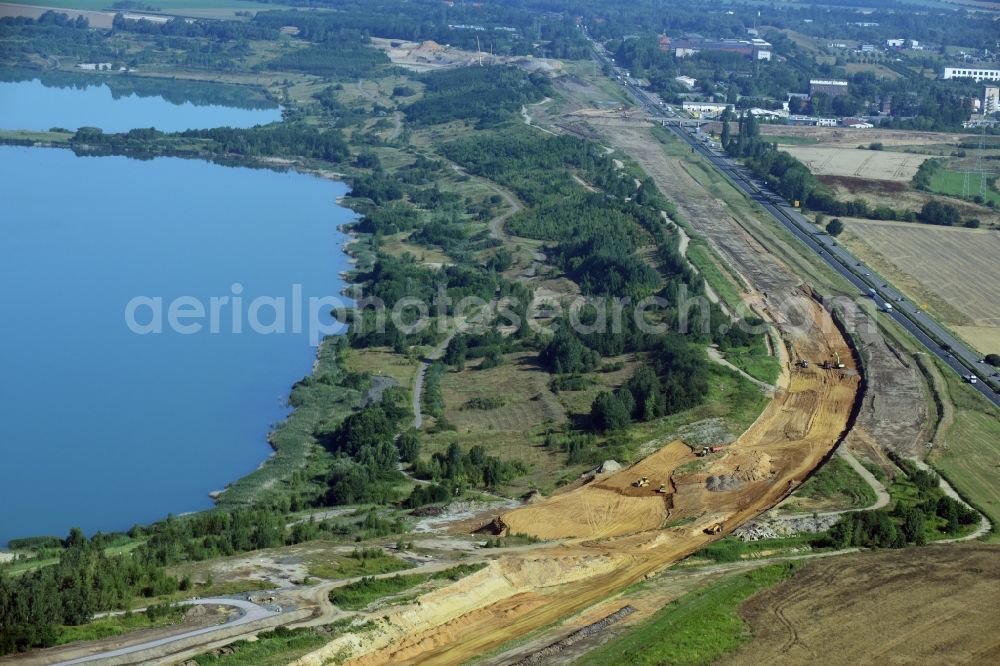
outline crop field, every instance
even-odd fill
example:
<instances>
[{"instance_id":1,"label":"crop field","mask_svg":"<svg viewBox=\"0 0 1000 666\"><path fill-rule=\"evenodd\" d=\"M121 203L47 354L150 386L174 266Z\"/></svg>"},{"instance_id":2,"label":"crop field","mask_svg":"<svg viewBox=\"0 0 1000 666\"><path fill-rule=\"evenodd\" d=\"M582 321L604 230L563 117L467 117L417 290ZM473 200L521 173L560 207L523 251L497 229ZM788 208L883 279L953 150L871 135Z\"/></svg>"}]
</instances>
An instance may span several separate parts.
<instances>
[{"instance_id":1,"label":"crop field","mask_svg":"<svg viewBox=\"0 0 1000 666\"><path fill-rule=\"evenodd\" d=\"M800 146L788 146L785 150L804 163L817 176L842 176L905 182L910 181L922 163L928 156L909 153L885 151L860 150L856 148L798 145ZM858 143L867 145L869 139L864 135L858 135Z\"/></svg>"},{"instance_id":2,"label":"crop field","mask_svg":"<svg viewBox=\"0 0 1000 666\"><path fill-rule=\"evenodd\" d=\"M824 145L856 149L858 145L867 145L872 142L879 142L886 146L906 146L911 147L947 144L953 146L964 139L968 139L970 135L951 133L891 130L875 128L861 130L839 127L792 126L781 125L762 125L761 134L768 137L775 136L807 138ZM714 131L718 132L720 128L716 127Z\"/></svg>"},{"instance_id":3,"label":"crop field","mask_svg":"<svg viewBox=\"0 0 1000 666\"><path fill-rule=\"evenodd\" d=\"M953 412L942 433L937 436L929 459L959 491L989 517L995 526L1000 524L1000 466L997 462L1000 457L1000 418L970 386L962 383L950 373L945 373L945 388L942 392L942 400L953 405Z\"/></svg>"},{"instance_id":4,"label":"crop field","mask_svg":"<svg viewBox=\"0 0 1000 666\"><path fill-rule=\"evenodd\" d=\"M815 561L803 567L790 579L753 597L742 605L741 614L756 636L719 664L791 664L814 663L835 664L879 663L996 663L1000 656L1000 645L996 638L1000 629L1000 616L993 610L1000 591L1000 548L978 544L917 548L867 553Z\"/></svg>"},{"instance_id":5,"label":"crop field","mask_svg":"<svg viewBox=\"0 0 1000 666\"><path fill-rule=\"evenodd\" d=\"M845 239L853 249L857 246L861 256L886 277L891 279L920 305L937 314L961 334L969 333L969 342L985 353L1000 351L1000 267L996 260L1000 253L1000 237L993 231L940 227L927 225L852 219L848 221L849 237Z\"/></svg>"},{"instance_id":6,"label":"crop field","mask_svg":"<svg viewBox=\"0 0 1000 666\"><path fill-rule=\"evenodd\" d=\"M268 9L277 9L284 8L278 3L264 7L258 3L247 0L150 0L146 5L157 8L157 11L165 13L184 13L184 10L204 10L225 9L257 11ZM99 11L108 9L114 3L107 0L18 0L17 4L42 7L76 9L80 10Z\"/></svg>"},{"instance_id":7,"label":"crop field","mask_svg":"<svg viewBox=\"0 0 1000 666\"><path fill-rule=\"evenodd\" d=\"M966 173L950 169L941 169L931 178L930 190L936 193L958 196L966 194L964 184ZM968 195L973 196L979 195L982 188L985 202L993 201L996 205L1000 205L1000 192L996 188L996 177L982 174L970 174Z\"/></svg>"}]
</instances>

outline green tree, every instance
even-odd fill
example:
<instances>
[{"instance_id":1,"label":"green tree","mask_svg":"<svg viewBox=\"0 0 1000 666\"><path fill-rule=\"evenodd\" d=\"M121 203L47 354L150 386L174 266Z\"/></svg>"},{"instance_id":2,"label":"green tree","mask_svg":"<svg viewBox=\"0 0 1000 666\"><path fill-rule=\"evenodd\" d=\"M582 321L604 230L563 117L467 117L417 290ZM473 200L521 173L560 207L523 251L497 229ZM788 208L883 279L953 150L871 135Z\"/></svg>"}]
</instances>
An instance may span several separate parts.
<instances>
[{"instance_id":1,"label":"green tree","mask_svg":"<svg viewBox=\"0 0 1000 666\"><path fill-rule=\"evenodd\" d=\"M591 417L596 427L603 432L611 432L623 429L630 423L630 414L619 397L609 392L603 392L592 402Z\"/></svg>"},{"instance_id":2,"label":"green tree","mask_svg":"<svg viewBox=\"0 0 1000 666\"><path fill-rule=\"evenodd\" d=\"M835 237L840 235L844 229L844 226L842 222L839 218L833 218L826 226L826 230L830 235Z\"/></svg>"}]
</instances>

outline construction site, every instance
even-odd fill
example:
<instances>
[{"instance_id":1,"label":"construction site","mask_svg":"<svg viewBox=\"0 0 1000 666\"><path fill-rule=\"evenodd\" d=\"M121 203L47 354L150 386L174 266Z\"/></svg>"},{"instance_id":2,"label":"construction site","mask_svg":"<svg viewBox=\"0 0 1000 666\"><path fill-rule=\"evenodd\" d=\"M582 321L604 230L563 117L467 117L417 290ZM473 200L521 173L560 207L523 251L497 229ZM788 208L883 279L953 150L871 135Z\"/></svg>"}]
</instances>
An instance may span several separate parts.
<instances>
[{"instance_id":1,"label":"construction site","mask_svg":"<svg viewBox=\"0 0 1000 666\"><path fill-rule=\"evenodd\" d=\"M351 628L324 636L325 644L295 655L295 666L464 663L515 664L568 663L651 617L680 596L729 574L766 565L745 559L692 572L691 556L728 537L750 540L774 537L805 514L783 511L784 503L835 455L847 461L878 498L868 509L887 507L894 458L922 460L947 424L947 405L929 398L928 383L937 390L945 383L921 352L882 332L848 285L765 218L685 145L666 139L661 127L600 78L567 73L558 60L500 57L426 42L374 39L396 64L417 72L488 63L507 63L552 74L556 96L522 109L523 123L550 134L574 134L600 143L622 169L625 161L640 167L675 206L683 256L690 242L707 249L731 296L709 286L705 290L733 321L742 312L765 322L769 359L781 365L775 383L751 379L766 405L749 427L690 436L683 429L654 432L633 465L605 462L544 495L536 490L516 500L484 491L477 500L409 512L418 520L405 540L368 542L412 576L440 573L457 564L470 566L470 574L417 584L407 595L389 595L350 611L330 600L337 588L396 575L397 568L373 575L316 575L309 563L342 564L355 546L325 542L258 551L173 572L235 583L256 582L253 593L197 602L212 612L190 614L182 626L191 637L167 644L177 629L149 629L145 635L58 647L9 658L10 663L39 664L102 658L101 663L195 664L196 655L228 656L231 642L277 628L326 628L339 621ZM996 658L995 618L972 617L948 576L967 578L973 600L988 605L1000 579L989 546L926 547L914 561L897 552L853 554L856 548L814 555L795 577L748 600L738 611L753 635L723 663L797 663L818 659L847 664L870 658L939 659L960 640L949 622L966 621L987 631L958 651L969 662ZM489 431L518 427L551 414L570 420L543 375L526 382L508 362L510 392L532 393L531 404L514 403L489 414ZM548 267L538 245L520 246L503 225L522 205L497 185L511 211L489 223L490 236L528 254L532 280L536 269ZM893 631L902 636L941 631L933 640L896 641L890 650L880 643L880 626L862 621L883 613L882 602L891 607ZM471 395L455 376L443 386L446 399L454 393L453 420L469 432L480 414L461 411ZM413 359L398 373L404 382L415 381L414 409L421 426L420 391L426 366ZM830 658L827 633L854 640L858 648ZM812 515L811 533L832 526L847 508ZM925 589L909 584L920 568L942 568ZM357 508L338 507L307 518L339 518ZM984 516L981 525L962 539L981 537L991 525ZM143 641L149 648L130 653L120 646ZM943 598L947 614L927 611ZM512 545L493 547L488 542L505 539ZM354 356L358 371L369 357ZM499 372L473 381L496 381ZM240 621L232 607L248 611ZM527 270L516 262L510 274Z\"/></svg>"}]
</instances>

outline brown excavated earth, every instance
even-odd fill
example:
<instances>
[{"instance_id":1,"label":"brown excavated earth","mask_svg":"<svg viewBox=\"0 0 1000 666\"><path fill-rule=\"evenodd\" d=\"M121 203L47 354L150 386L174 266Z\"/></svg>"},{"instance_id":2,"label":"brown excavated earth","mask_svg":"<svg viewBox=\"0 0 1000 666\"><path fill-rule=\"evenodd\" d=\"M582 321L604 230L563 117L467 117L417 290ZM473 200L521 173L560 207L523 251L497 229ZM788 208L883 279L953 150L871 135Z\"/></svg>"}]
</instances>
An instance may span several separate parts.
<instances>
[{"instance_id":1,"label":"brown excavated earth","mask_svg":"<svg viewBox=\"0 0 1000 666\"><path fill-rule=\"evenodd\" d=\"M922 664L1000 664L1000 615L995 608L1000 595L1000 546L974 545L935 546L901 551L875 552L812 562L785 583L757 595L744 604L740 612L753 629L754 639L721 663L731 666L822 663L829 666L867 663Z\"/></svg>"}]
</instances>

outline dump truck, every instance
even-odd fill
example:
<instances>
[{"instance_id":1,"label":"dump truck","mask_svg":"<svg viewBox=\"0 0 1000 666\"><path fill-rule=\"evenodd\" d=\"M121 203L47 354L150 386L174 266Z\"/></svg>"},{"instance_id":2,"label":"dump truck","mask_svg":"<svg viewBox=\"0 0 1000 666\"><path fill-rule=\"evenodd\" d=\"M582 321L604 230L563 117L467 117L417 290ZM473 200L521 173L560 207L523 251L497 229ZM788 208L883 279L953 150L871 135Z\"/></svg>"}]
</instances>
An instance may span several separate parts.
<instances>
[{"instance_id":1,"label":"dump truck","mask_svg":"<svg viewBox=\"0 0 1000 666\"><path fill-rule=\"evenodd\" d=\"M723 523L715 522L703 530L707 534L712 535L720 533L723 529Z\"/></svg>"},{"instance_id":2,"label":"dump truck","mask_svg":"<svg viewBox=\"0 0 1000 666\"><path fill-rule=\"evenodd\" d=\"M642 477L633 483L633 486L639 488L647 486L649 483L648 477Z\"/></svg>"}]
</instances>

